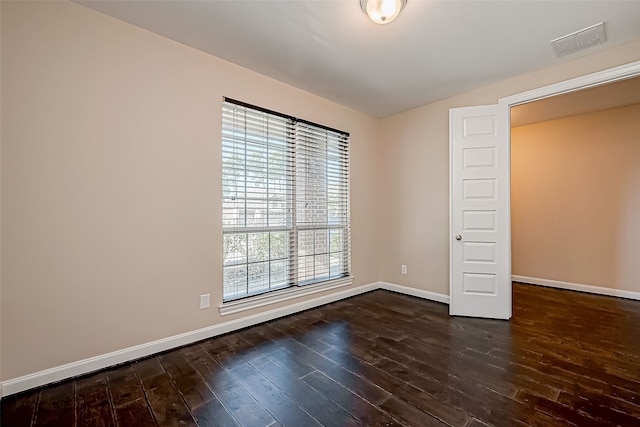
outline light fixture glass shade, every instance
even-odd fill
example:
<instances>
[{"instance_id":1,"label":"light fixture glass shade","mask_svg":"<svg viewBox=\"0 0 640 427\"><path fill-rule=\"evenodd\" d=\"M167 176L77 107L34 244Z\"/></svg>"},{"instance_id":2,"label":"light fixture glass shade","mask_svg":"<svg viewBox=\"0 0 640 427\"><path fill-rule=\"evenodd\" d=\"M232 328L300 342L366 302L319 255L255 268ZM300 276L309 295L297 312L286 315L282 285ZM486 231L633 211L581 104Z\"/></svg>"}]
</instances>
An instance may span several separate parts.
<instances>
[{"instance_id":1,"label":"light fixture glass shade","mask_svg":"<svg viewBox=\"0 0 640 427\"><path fill-rule=\"evenodd\" d=\"M380 24L386 24L393 21L399 14L406 4L406 0L360 0L360 4L362 9L369 17L374 22Z\"/></svg>"}]
</instances>

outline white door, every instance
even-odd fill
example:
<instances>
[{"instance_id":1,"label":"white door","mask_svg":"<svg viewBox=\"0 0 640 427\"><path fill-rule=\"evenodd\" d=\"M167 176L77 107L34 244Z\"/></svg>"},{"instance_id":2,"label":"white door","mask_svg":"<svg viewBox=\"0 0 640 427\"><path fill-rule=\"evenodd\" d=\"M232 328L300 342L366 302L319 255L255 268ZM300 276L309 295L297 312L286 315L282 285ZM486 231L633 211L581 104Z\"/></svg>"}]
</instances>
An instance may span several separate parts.
<instances>
[{"instance_id":1,"label":"white door","mask_svg":"<svg viewBox=\"0 0 640 427\"><path fill-rule=\"evenodd\" d=\"M450 109L450 314L454 315L506 319L511 318L511 285L510 230L510 186L509 107L504 104Z\"/></svg>"}]
</instances>

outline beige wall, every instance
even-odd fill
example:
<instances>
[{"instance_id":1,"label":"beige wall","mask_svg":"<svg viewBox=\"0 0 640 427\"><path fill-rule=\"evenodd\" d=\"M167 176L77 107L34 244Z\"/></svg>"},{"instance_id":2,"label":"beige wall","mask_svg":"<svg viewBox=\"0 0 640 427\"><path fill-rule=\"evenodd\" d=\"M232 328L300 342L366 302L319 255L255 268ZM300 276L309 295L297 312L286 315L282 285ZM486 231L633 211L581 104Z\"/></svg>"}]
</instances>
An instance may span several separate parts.
<instances>
[{"instance_id":1,"label":"beige wall","mask_svg":"<svg viewBox=\"0 0 640 427\"><path fill-rule=\"evenodd\" d=\"M370 117L72 3L52 2L2 2L2 229L2 379L8 379L219 323L217 305L222 299L220 127L222 96L228 96L350 132L352 152L352 261L355 286L377 281L376 242L378 194L374 183L378 169L379 121ZM199 311L199 294L212 293L213 308ZM224 322L240 316L225 316Z\"/></svg>"},{"instance_id":2,"label":"beige wall","mask_svg":"<svg viewBox=\"0 0 640 427\"><path fill-rule=\"evenodd\" d=\"M512 223L512 274L639 292L636 270L640 250L640 103L629 106L539 123L512 129L512 196L511 201Z\"/></svg>"},{"instance_id":3,"label":"beige wall","mask_svg":"<svg viewBox=\"0 0 640 427\"><path fill-rule=\"evenodd\" d=\"M381 206L380 214L383 236L380 251L380 280L449 295L449 219L448 116L450 108L498 103L498 99L561 81L635 61L640 59L640 40L607 51L574 60L566 59L554 67L524 75L421 107L383 120L383 135L382 158L385 162L381 169L382 178L381 197L385 202ZM408 265L408 275L401 275L400 264Z\"/></svg>"}]
</instances>

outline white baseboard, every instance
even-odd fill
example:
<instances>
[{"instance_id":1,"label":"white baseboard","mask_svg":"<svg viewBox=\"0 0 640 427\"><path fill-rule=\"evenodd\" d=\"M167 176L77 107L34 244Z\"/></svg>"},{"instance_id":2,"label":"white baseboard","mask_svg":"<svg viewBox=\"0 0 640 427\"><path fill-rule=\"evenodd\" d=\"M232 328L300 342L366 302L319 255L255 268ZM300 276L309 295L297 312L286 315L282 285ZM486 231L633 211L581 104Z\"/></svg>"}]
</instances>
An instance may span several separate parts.
<instances>
[{"instance_id":1,"label":"white baseboard","mask_svg":"<svg viewBox=\"0 0 640 427\"><path fill-rule=\"evenodd\" d=\"M449 295L432 292L395 284L386 282L379 282L379 288L400 293L417 297L442 303L449 304Z\"/></svg>"},{"instance_id":2,"label":"white baseboard","mask_svg":"<svg viewBox=\"0 0 640 427\"><path fill-rule=\"evenodd\" d=\"M387 282L375 282L271 310L166 338L48 369L5 381L0 383L0 396L6 396L47 384L78 376L161 352L278 318L378 289L383 289L434 301L449 304L448 295L418 289ZM523 276L513 275L512 280L517 282L624 298L640 300L640 292L636 292Z\"/></svg>"},{"instance_id":3,"label":"white baseboard","mask_svg":"<svg viewBox=\"0 0 640 427\"><path fill-rule=\"evenodd\" d=\"M5 381L0 383L0 396L7 396L47 384L56 382L141 358L216 336L316 307L378 289L383 289L442 303L449 304L450 300L448 295L414 288L387 282L375 282L271 310L166 338L98 356L74 362ZM523 276L513 275L512 280L516 282L625 298L640 300L640 292L634 292Z\"/></svg>"},{"instance_id":4,"label":"white baseboard","mask_svg":"<svg viewBox=\"0 0 640 427\"><path fill-rule=\"evenodd\" d=\"M162 339L70 363L5 381L0 383L0 396L6 396L37 387L89 373L112 366L124 363L195 342L237 330L333 302L378 289L384 289L443 303L449 304L449 296L386 282L375 282L364 285L271 310Z\"/></svg>"},{"instance_id":5,"label":"white baseboard","mask_svg":"<svg viewBox=\"0 0 640 427\"><path fill-rule=\"evenodd\" d=\"M640 300L640 292L636 292L609 288L560 281L545 279L528 277L526 276L512 275L512 281L555 288L582 292L631 299L636 300Z\"/></svg>"},{"instance_id":6,"label":"white baseboard","mask_svg":"<svg viewBox=\"0 0 640 427\"><path fill-rule=\"evenodd\" d=\"M8 380L0 383L1 396L6 396L47 384L63 380L134 360L202 340L292 314L380 288L380 282L375 282L301 302L288 305L284 307L267 311L249 316L162 339L74 362Z\"/></svg>"}]
</instances>

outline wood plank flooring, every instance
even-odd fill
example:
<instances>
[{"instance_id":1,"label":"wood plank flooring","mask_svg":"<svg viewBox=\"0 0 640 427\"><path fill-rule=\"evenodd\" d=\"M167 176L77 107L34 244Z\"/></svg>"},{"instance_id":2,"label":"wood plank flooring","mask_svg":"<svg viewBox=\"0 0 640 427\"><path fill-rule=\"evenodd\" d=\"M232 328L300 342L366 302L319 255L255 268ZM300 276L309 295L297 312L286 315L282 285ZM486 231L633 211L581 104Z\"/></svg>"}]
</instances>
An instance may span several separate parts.
<instances>
[{"instance_id":1,"label":"wood plank flooring","mask_svg":"<svg viewBox=\"0 0 640 427\"><path fill-rule=\"evenodd\" d=\"M514 284L514 313L511 322L479 319L449 317L446 305L379 290L93 374L5 398L2 402L2 426L253 426L524 426L640 426L640 302L518 284Z\"/></svg>"}]
</instances>

